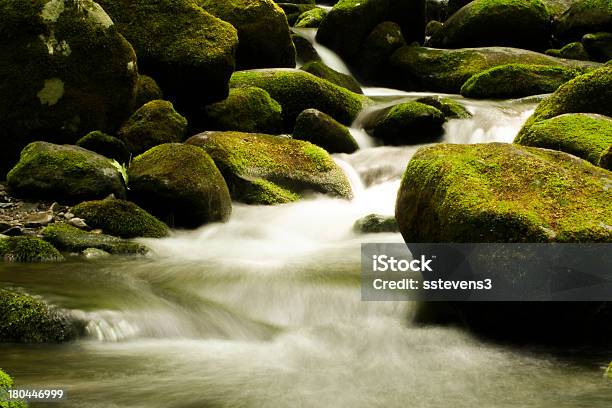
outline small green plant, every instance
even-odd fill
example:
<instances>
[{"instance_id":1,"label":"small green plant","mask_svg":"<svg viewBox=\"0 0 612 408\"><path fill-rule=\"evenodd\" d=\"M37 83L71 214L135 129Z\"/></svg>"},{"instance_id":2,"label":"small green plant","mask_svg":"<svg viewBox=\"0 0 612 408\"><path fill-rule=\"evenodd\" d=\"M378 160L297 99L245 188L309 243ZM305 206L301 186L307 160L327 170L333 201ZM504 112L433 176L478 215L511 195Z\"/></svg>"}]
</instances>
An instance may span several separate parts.
<instances>
[{"instance_id":1,"label":"small green plant","mask_svg":"<svg viewBox=\"0 0 612 408\"><path fill-rule=\"evenodd\" d=\"M121 164L117 161L116 160L112 160L111 162L112 164L117 170L121 175L123 179L126 186L128 185L128 171L127 173L128 166L125 165L127 164Z\"/></svg>"}]
</instances>

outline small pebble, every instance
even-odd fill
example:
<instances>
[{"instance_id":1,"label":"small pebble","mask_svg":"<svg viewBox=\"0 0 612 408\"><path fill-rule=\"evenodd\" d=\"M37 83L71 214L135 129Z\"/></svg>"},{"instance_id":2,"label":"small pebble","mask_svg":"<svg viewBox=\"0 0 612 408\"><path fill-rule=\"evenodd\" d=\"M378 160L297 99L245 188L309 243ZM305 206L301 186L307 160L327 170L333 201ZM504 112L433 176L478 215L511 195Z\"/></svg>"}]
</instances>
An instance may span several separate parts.
<instances>
[{"instance_id":1,"label":"small pebble","mask_svg":"<svg viewBox=\"0 0 612 408\"><path fill-rule=\"evenodd\" d=\"M68 224L81 229L89 229L88 225L85 222L82 218L76 218L76 217L69 220L68 219Z\"/></svg>"},{"instance_id":2,"label":"small pebble","mask_svg":"<svg viewBox=\"0 0 612 408\"><path fill-rule=\"evenodd\" d=\"M64 214L64 218L68 220L69 220L75 217L75 215L69 212L67 212Z\"/></svg>"}]
</instances>

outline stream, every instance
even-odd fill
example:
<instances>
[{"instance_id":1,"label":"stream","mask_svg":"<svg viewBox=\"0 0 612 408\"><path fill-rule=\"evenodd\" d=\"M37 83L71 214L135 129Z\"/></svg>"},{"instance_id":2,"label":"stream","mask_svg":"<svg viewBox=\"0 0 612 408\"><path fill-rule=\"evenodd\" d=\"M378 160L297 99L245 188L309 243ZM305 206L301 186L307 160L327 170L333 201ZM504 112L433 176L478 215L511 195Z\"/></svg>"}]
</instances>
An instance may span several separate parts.
<instances>
[{"instance_id":1,"label":"stream","mask_svg":"<svg viewBox=\"0 0 612 408\"><path fill-rule=\"evenodd\" d=\"M380 147L362 130L367 117L391 105L425 95L380 88L364 88L364 92L379 102L359 116L351 130L362 148L355 153L334 156L351 181L356 196L351 202L317 195L295 203L271 207L234 204L233 216L228 223L207 225L195 231L175 231L168 239L140 240L154 250L145 258L114 258L97 261L74 260L61 264L29 265L0 264L0 286L20 287L87 320L87 337L64 345L0 345L0 367L11 373L20 388L65 388L67 399L56 404L32 403L30 407L178 407L364 407L461 408L465 407L610 408L612 385L603 379L603 368L612 354L589 350L565 350L561 355L548 350L519 349L487 343L455 328L422 327L411 324L415 305L407 302L362 302L359 288L361 242L403 242L399 234L356 235L351 228L357 219L371 213L393 214L399 180L410 158L420 146ZM537 105L537 98L503 101L474 101L453 94L472 112L473 118L447 121L442 142L456 143L510 142ZM328 50L323 60L338 70L339 58Z\"/></svg>"}]
</instances>

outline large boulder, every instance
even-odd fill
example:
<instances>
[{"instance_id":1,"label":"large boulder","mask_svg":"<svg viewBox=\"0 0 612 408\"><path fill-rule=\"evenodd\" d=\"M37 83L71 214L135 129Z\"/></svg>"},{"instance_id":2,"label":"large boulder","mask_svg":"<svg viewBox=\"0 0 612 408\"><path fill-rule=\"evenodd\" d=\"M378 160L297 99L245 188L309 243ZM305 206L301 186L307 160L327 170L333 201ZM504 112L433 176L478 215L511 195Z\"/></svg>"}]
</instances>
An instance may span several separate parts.
<instances>
[{"instance_id":1,"label":"large boulder","mask_svg":"<svg viewBox=\"0 0 612 408\"><path fill-rule=\"evenodd\" d=\"M463 97L485 99L502 99L517 98L554 92L562 85L581 74L581 70L558 66L515 64L506 64L489 69L476 74L466 81L459 91Z\"/></svg>"},{"instance_id":2,"label":"large boulder","mask_svg":"<svg viewBox=\"0 0 612 408\"><path fill-rule=\"evenodd\" d=\"M573 41L580 41L583 35L590 33L605 32L612 32L612 2L609 0L576 0L569 8L557 21L555 27L555 33L558 38L566 42Z\"/></svg>"},{"instance_id":3,"label":"large boulder","mask_svg":"<svg viewBox=\"0 0 612 408\"><path fill-rule=\"evenodd\" d=\"M255 86L265 90L282 106L285 131L290 132L293 128L297 116L305 110L311 108L319 110L331 116L338 121L349 126L367 102L368 98L354 93L304 71L293 69L273 69L269 70L262 70L240 71L233 74L230 83L232 88Z\"/></svg>"},{"instance_id":4,"label":"large boulder","mask_svg":"<svg viewBox=\"0 0 612 408\"><path fill-rule=\"evenodd\" d=\"M534 113L527 121L524 125L519 134L519 138L528 131L533 124L539 121L552 118L567 113L594 113L612 117L612 104L609 103L612 98L612 65L607 65L595 70L591 71L572 80L562 86L552 95L541 102L536 109Z\"/></svg>"},{"instance_id":5,"label":"large boulder","mask_svg":"<svg viewBox=\"0 0 612 408\"><path fill-rule=\"evenodd\" d=\"M59 310L48 305L41 300L17 291L6 289L0 289L0 342L21 343L59 343L73 340L79 333L79 326L64 313Z\"/></svg>"},{"instance_id":6,"label":"large boulder","mask_svg":"<svg viewBox=\"0 0 612 408\"><path fill-rule=\"evenodd\" d=\"M136 50L140 70L155 79L164 91L165 96L177 104L179 111L196 116L201 105L223 99L227 96L229 78L235 67L235 54L238 44L238 34L232 25L217 18L205 11L191 0L154 1L144 0L101 0L100 3L116 24L118 30L123 34Z\"/></svg>"},{"instance_id":7,"label":"large boulder","mask_svg":"<svg viewBox=\"0 0 612 408\"><path fill-rule=\"evenodd\" d=\"M414 46L407 46L399 49L392 55L390 62L392 74L390 84L396 87L407 90L424 90L449 93L459 93L462 85L473 75L496 66L516 63L534 65L561 66L573 68L588 68L600 66L596 63L561 59L531 51L512 48L498 47L469 48L452 50L436 49Z\"/></svg>"},{"instance_id":8,"label":"large boulder","mask_svg":"<svg viewBox=\"0 0 612 408\"><path fill-rule=\"evenodd\" d=\"M147 253L148 249L144 246L136 242L104 234L88 232L64 223L55 223L49 225L43 229L42 234L43 239L53 245L60 250L73 253L79 253L93 249L101 250L113 255L142 255Z\"/></svg>"},{"instance_id":9,"label":"large boulder","mask_svg":"<svg viewBox=\"0 0 612 408\"><path fill-rule=\"evenodd\" d=\"M132 200L171 226L194 228L210 222L226 221L231 213L231 200L227 185L212 159L203 150L193 146L182 144L164 144L154 148L135 158L129 169L129 193Z\"/></svg>"},{"instance_id":10,"label":"large boulder","mask_svg":"<svg viewBox=\"0 0 612 408\"><path fill-rule=\"evenodd\" d=\"M495 143L476 145L457 145L443 144L420 149L409 163L397 197L396 216L405 242L610 242L612 238L612 191L609 187L612 182L612 173L565 153L516 145Z\"/></svg>"},{"instance_id":11,"label":"large boulder","mask_svg":"<svg viewBox=\"0 0 612 408\"><path fill-rule=\"evenodd\" d=\"M400 104L393 107L375 124L372 132L374 137L383 140L386 144L397 145L404 145L433 142L443 135L443 125L446 120L445 115L435 107L418 102L413 101Z\"/></svg>"},{"instance_id":12,"label":"large boulder","mask_svg":"<svg viewBox=\"0 0 612 408\"><path fill-rule=\"evenodd\" d=\"M0 2L0 36L2 43L0 50L0 114L2 125L0 129L0 177L16 162L20 150L31 141L42 140L63 143L74 143L79 137L93 130L114 131L129 114L138 75L135 54L131 46L119 33L109 17L98 4L90 0L16 0Z\"/></svg>"},{"instance_id":13,"label":"large boulder","mask_svg":"<svg viewBox=\"0 0 612 408\"><path fill-rule=\"evenodd\" d=\"M25 263L44 262L53 262L63 260L63 256L53 246L37 237L23 236L15 237L0 237L0 259L9 262L21 262Z\"/></svg>"},{"instance_id":14,"label":"large boulder","mask_svg":"<svg viewBox=\"0 0 612 408\"><path fill-rule=\"evenodd\" d=\"M474 0L463 7L449 18L442 27L434 33L429 42L433 47L446 48L459 48L489 46L506 46L526 49L543 50L549 46L549 25L550 15L545 5L539 0Z\"/></svg>"},{"instance_id":15,"label":"large boulder","mask_svg":"<svg viewBox=\"0 0 612 408\"><path fill-rule=\"evenodd\" d=\"M147 237L158 238L164 237L168 235L168 227L156 218L135 204L129 201L114 199L89 201L81 203L73 207L71 211L75 216L84 220L89 227L102 230L105 234L127 238Z\"/></svg>"},{"instance_id":16,"label":"large boulder","mask_svg":"<svg viewBox=\"0 0 612 408\"><path fill-rule=\"evenodd\" d=\"M282 9L273 0L196 0L197 4L210 13L219 18L232 24L238 31L239 44L236 56L237 69L265 68L270 67L295 67L295 49L291 40L291 35L286 16Z\"/></svg>"},{"instance_id":17,"label":"large boulder","mask_svg":"<svg viewBox=\"0 0 612 408\"><path fill-rule=\"evenodd\" d=\"M283 127L282 112L282 108L278 102L271 98L268 92L260 88L254 87L239 88L231 89L228 98L223 101L212 104L205 108L205 113L207 129L224 131L231 130L256 133L259 132L271 134L278 134L282 132Z\"/></svg>"},{"instance_id":18,"label":"large boulder","mask_svg":"<svg viewBox=\"0 0 612 408\"><path fill-rule=\"evenodd\" d=\"M186 138L187 128L187 120L175 110L171 102L160 100L155 100L145 104L132 115L122 126L118 133L118 137L125 142L126 146L132 154L136 155L144 152L155 146L166 143L181 142Z\"/></svg>"},{"instance_id":19,"label":"large boulder","mask_svg":"<svg viewBox=\"0 0 612 408\"><path fill-rule=\"evenodd\" d=\"M296 120L295 128L292 135L294 139L307 141L323 148L330 153L352 153L360 148L347 127L341 124L328 115L314 109L308 109L301 113Z\"/></svg>"},{"instance_id":20,"label":"large boulder","mask_svg":"<svg viewBox=\"0 0 612 408\"><path fill-rule=\"evenodd\" d=\"M600 115L578 113L576 114L565 114L549 119L536 122L525 132L516 138L515 142L521 145L560 150L582 158L596 165L612 170L610 167L606 167L609 163L601 163L602 156L612 145L612 119L606 116Z\"/></svg>"},{"instance_id":21,"label":"large boulder","mask_svg":"<svg viewBox=\"0 0 612 408\"><path fill-rule=\"evenodd\" d=\"M366 38L378 24L387 21L398 23L407 42L415 41L422 43L424 39L425 17L425 0L340 0L332 9L324 19L317 33L317 40L335 51L348 60L357 60L359 56L359 51Z\"/></svg>"},{"instance_id":22,"label":"large boulder","mask_svg":"<svg viewBox=\"0 0 612 408\"><path fill-rule=\"evenodd\" d=\"M282 137L260 134L253 134L234 132L206 132L189 138L186 143L200 147L212 157L228 184L232 196L235 200L251 204L275 204L295 201L308 192L316 192L349 199L353 195L349 182L342 170L324 150L307 142Z\"/></svg>"},{"instance_id":23,"label":"large boulder","mask_svg":"<svg viewBox=\"0 0 612 408\"><path fill-rule=\"evenodd\" d=\"M33 142L22 151L20 159L16 166L10 171L7 177L8 186L16 194L24 197L71 202L77 202L94 199L100 199L112 194L120 198L125 196L125 187L121 174L109 159L88 150L76 146L62 145L57 145L45 142Z\"/></svg>"}]
</instances>

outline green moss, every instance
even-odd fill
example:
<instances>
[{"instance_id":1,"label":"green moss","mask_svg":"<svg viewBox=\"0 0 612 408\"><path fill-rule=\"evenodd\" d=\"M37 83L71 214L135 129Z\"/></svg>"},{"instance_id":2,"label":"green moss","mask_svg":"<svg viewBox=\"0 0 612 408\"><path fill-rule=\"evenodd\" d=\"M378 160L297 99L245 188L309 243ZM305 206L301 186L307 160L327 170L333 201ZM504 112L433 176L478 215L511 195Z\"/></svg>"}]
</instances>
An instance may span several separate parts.
<instances>
[{"instance_id":1,"label":"green moss","mask_svg":"<svg viewBox=\"0 0 612 408\"><path fill-rule=\"evenodd\" d=\"M282 107L285 130L291 131L298 115L306 109L313 108L326 113L345 125L351 124L363 107L370 100L313 75L300 70L277 70L238 71L233 74L229 85L234 88L240 88L253 86L261 88L267 91L273 99L280 103Z\"/></svg>"},{"instance_id":2,"label":"green moss","mask_svg":"<svg viewBox=\"0 0 612 408\"><path fill-rule=\"evenodd\" d=\"M0 342L29 343L59 343L74 339L77 335L79 329L74 321L70 320L66 315L44 303L44 302L29 295L12 290L0 289Z\"/></svg>"},{"instance_id":3,"label":"green moss","mask_svg":"<svg viewBox=\"0 0 612 408\"><path fill-rule=\"evenodd\" d=\"M27 404L23 401L1 402L2 401L8 398L7 390L13 388L13 379L1 369L0 370L0 408L26 408Z\"/></svg>"},{"instance_id":4,"label":"green moss","mask_svg":"<svg viewBox=\"0 0 612 408\"><path fill-rule=\"evenodd\" d=\"M159 100L163 99L163 91L159 86L154 79L149 76L145 75L139 75L135 91L135 94L133 104L133 110L137 110L145 104L151 101L155 100Z\"/></svg>"},{"instance_id":5,"label":"green moss","mask_svg":"<svg viewBox=\"0 0 612 408\"><path fill-rule=\"evenodd\" d=\"M293 201L308 191L313 191L347 198L351 196L351 188L343 172L324 150L309 143L288 138L259 134L251 134L235 132L206 132L188 139L187 143L202 147L214 160L227 182L234 199L251 204L265 204ZM264 190L266 195L265 202L254 201L252 190L259 191Z\"/></svg>"},{"instance_id":6,"label":"green moss","mask_svg":"<svg viewBox=\"0 0 612 408\"><path fill-rule=\"evenodd\" d=\"M89 227L102 229L106 234L127 238L145 237L160 238L168 235L168 229L166 225L135 204L128 201L111 199L104 200L84 202L72 208L71 212L76 216L84 219Z\"/></svg>"},{"instance_id":7,"label":"green moss","mask_svg":"<svg viewBox=\"0 0 612 408\"><path fill-rule=\"evenodd\" d=\"M356 221L353 228L356 233L364 234L371 233L399 232L399 227L396 220L394 216L384 216L376 214L371 214Z\"/></svg>"},{"instance_id":8,"label":"green moss","mask_svg":"<svg viewBox=\"0 0 612 408\"><path fill-rule=\"evenodd\" d=\"M434 140L441 136L443 132L443 125L446 119L443 113L439 110L431 106L418 102L413 101L396 105L388 111L386 115L376 124L373 130L373 135L377 138L381 139L390 144L415 144Z\"/></svg>"},{"instance_id":9,"label":"green moss","mask_svg":"<svg viewBox=\"0 0 612 408\"><path fill-rule=\"evenodd\" d=\"M238 30L239 43L237 53L237 68L242 69L272 67L295 67L295 49L290 37L290 31L286 16L282 9L272 0L196 0L197 4L210 13L232 24Z\"/></svg>"},{"instance_id":10,"label":"green moss","mask_svg":"<svg viewBox=\"0 0 612 408\"><path fill-rule=\"evenodd\" d=\"M93 248L100 249L109 253L119 255L145 254L148 250L146 247L138 243L107 235L90 233L69 225L60 223L50 225L44 228L42 232L43 239L63 251L79 253L89 248Z\"/></svg>"},{"instance_id":11,"label":"green moss","mask_svg":"<svg viewBox=\"0 0 612 408\"><path fill-rule=\"evenodd\" d=\"M17 194L22 196L72 202L105 197L112 194L120 198L125 197L125 188L120 173L114 168L109 159L76 146L63 146L42 142L33 142L22 151L20 160L7 176L8 185Z\"/></svg>"},{"instance_id":12,"label":"green moss","mask_svg":"<svg viewBox=\"0 0 612 408\"><path fill-rule=\"evenodd\" d=\"M587 61L591 59L588 53L580 42L573 42L566 45L560 49L559 54L562 58L566 58L578 60L582 60Z\"/></svg>"},{"instance_id":13,"label":"green moss","mask_svg":"<svg viewBox=\"0 0 612 408\"><path fill-rule=\"evenodd\" d=\"M115 137L111 136L99 131L95 131L88 134L77 141L76 145L83 148L100 154L110 159L113 159L120 163L129 163L130 153L127 147L123 141Z\"/></svg>"},{"instance_id":14,"label":"green moss","mask_svg":"<svg viewBox=\"0 0 612 408\"><path fill-rule=\"evenodd\" d=\"M270 205L274 205L288 203L300 200L300 195L293 192L268 181L261 179L255 179L243 185L241 194L242 200L247 203Z\"/></svg>"},{"instance_id":15,"label":"green moss","mask_svg":"<svg viewBox=\"0 0 612 408\"><path fill-rule=\"evenodd\" d=\"M186 144L164 144L154 148L135 158L129 170L130 199L171 226L194 228L209 222L227 221L231 214L231 200L227 185L212 159L201 149Z\"/></svg>"},{"instance_id":16,"label":"green moss","mask_svg":"<svg viewBox=\"0 0 612 408\"><path fill-rule=\"evenodd\" d=\"M531 126L529 130L516 139L515 143L523 145L559 150L578 156L598 166L602 155L612 144L612 120L604 116L584 114L564 114L551 119L540 121Z\"/></svg>"},{"instance_id":17,"label":"green moss","mask_svg":"<svg viewBox=\"0 0 612 408\"><path fill-rule=\"evenodd\" d=\"M612 223L612 192L608 187L611 181L610 173L564 153L522 146L495 143L478 145L454 145L444 144L420 149L410 162L404 175L396 207L396 217L406 242L608 242L612 239L611 227Z\"/></svg>"},{"instance_id":18,"label":"green moss","mask_svg":"<svg viewBox=\"0 0 612 408\"><path fill-rule=\"evenodd\" d=\"M578 0L573 2L569 8L558 20L555 25L555 33L556 37L566 42L573 41L579 41L584 34L596 32L612 32L612 3L608 0Z\"/></svg>"},{"instance_id":19,"label":"green moss","mask_svg":"<svg viewBox=\"0 0 612 408\"><path fill-rule=\"evenodd\" d=\"M472 117L472 115L462 104L458 102L453 99L447 97L433 96L427 96L417 99L416 101L433 107L439 110L443 113L446 118L453 119L466 119Z\"/></svg>"},{"instance_id":20,"label":"green moss","mask_svg":"<svg viewBox=\"0 0 612 408\"><path fill-rule=\"evenodd\" d=\"M605 168L612 171L612 146L609 146L607 149L602 152L602 154L599 159L598 164L600 167Z\"/></svg>"},{"instance_id":21,"label":"green moss","mask_svg":"<svg viewBox=\"0 0 612 408\"><path fill-rule=\"evenodd\" d=\"M304 71L326 80L334 84L356 93L361 94L363 93L359 83L351 76L335 71L320 61L312 61L299 68Z\"/></svg>"},{"instance_id":22,"label":"green moss","mask_svg":"<svg viewBox=\"0 0 612 408\"><path fill-rule=\"evenodd\" d=\"M580 70L570 68L541 65L509 64L495 67L479 73L467 80L461 89L461 95L471 98L481 98L485 99L498 98L516 98L553 92L566 82L582 74Z\"/></svg>"},{"instance_id":23,"label":"green moss","mask_svg":"<svg viewBox=\"0 0 612 408\"><path fill-rule=\"evenodd\" d=\"M126 144L130 152L134 154L140 154L153 147L164 143L181 142L184 140L187 130L187 121L184 117L174 110L174 106L170 102L161 100L156 100L147 103L137 110L121 128L118 135Z\"/></svg>"},{"instance_id":24,"label":"green moss","mask_svg":"<svg viewBox=\"0 0 612 408\"><path fill-rule=\"evenodd\" d=\"M296 124L292 135L294 139L307 141L321 147L331 153L354 153L359 147L348 128L336 121L328 115L314 109L308 109L301 113L296 120Z\"/></svg>"},{"instance_id":25,"label":"green moss","mask_svg":"<svg viewBox=\"0 0 612 408\"><path fill-rule=\"evenodd\" d=\"M63 260L63 256L50 244L36 237L31 237L23 236L21 237L12 237L0 238L0 255L5 261L30 263L35 262L53 262Z\"/></svg>"},{"instance_id":26,"label":"green moss","mask_svg":"<svg viewBox=\"0 0 612 408\"><path fill-rule=\"evenodd\" d=\"M277 134L281 132L283 127L282 118L282 108L265 90L255 87L247 87L241 88L231 89L228 97L226 100L207 106L205 109L207 120L208 128L212 130L232 130L255 133L260 132L273 134Z\"/></svg>"},{"instance_id":27,"label":"green moss","mask_svg":"<svg viewBox=\"0 0 612 408\"><path fill-rule=\"evenodd\" d=\"M327 10L317 7L300 14L294 26L297 28L315 28L319 26L327 14Z\"/></svg>"}]
</instances>

